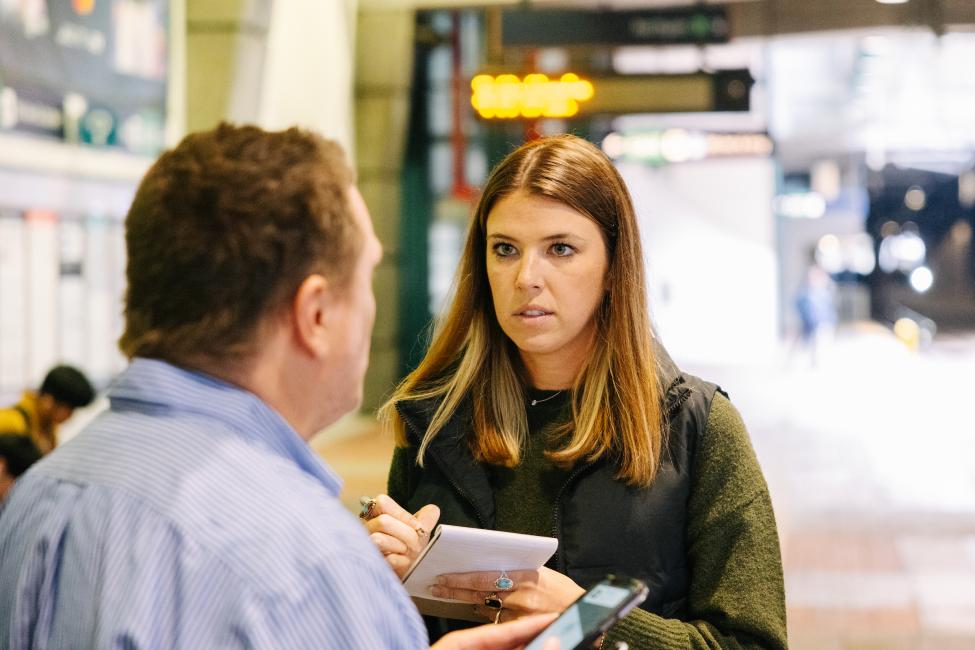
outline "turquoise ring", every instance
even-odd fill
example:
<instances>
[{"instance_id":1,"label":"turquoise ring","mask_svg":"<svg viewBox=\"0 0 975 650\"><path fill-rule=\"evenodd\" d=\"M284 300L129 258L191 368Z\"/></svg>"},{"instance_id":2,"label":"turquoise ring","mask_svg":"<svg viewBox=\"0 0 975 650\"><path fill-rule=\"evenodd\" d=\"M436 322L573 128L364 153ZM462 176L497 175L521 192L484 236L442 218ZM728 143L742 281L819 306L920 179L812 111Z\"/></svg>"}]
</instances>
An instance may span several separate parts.
<instances>
[{"instance_id":1,"label":"turquoise ring","mask_svg":"<svg viewBox=\"0 0 975 650\"><path fill-rule=\"evenodd\" d=\"M502 570L501 574L494 583L494 586L500 591L507 591L511 590L514 586L514 582L511 578L507 576L505 571Z\"/></svg>"}]
</instances>

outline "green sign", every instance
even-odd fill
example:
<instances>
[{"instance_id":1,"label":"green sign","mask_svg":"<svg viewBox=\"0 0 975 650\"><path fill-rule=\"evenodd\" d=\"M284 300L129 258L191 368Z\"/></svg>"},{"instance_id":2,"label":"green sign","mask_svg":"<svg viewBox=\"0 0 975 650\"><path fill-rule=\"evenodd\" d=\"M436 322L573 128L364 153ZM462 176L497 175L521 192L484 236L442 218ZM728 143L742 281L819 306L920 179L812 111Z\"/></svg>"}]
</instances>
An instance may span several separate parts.
<instances>
[{"instance_id":1,"label":"green sign","mask_svg":"<svg viewBox=\"0 0 975 650\"><path fill-rule=\"evenodd\" d=\"M604 45L608 46L724 43L730 39L729 21L724 7L706 5L697 7L663 10L602 11L572 10L503 10L502 15L502 45L507 46L528 46Z\"/></svg>"}]
</instances>

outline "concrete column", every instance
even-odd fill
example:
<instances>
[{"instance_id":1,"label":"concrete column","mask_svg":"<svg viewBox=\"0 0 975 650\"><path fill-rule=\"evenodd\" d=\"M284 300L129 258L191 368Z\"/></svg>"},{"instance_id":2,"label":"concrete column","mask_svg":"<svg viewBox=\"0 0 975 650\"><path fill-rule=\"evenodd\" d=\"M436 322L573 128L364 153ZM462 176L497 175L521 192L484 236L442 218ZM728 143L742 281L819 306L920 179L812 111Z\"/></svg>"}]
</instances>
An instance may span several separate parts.
<instances>
[{"instance_id":1,"label":"concrete column","mask_svg":"<svg viewBox=\"0 0 975 650\"><path fill-rule=\"evenodd\" d=\"M359 0L186 0L186 131L208 129L225 119L277 129L296 124L313 129L342 143L357 169L359 186L369 207L386 255L375 276L378 316L373 338L370 369L366 379L364 409L370 410L379 405L398 379L399 351L397 346L400 179L407 124L413 53L414 12L412 8L378 8L357 10Z\"/></svg>"},{"instance_id":2,"label":"concrete column","mask_svg":"<svg viewBox=\"0 0 975 650\"><path fill-rule=\"evenodd\" d=\"M397 270L399 256L409 252L399 250L401 174L408 118L413 57L413 35L415 19L413 9L359 9L355 64L355 135L359 186L370 209L378 236L384 247L384 258L376 273L377 320L373 335L370 367L366 379L363 409L375 409L397 382L400 351L397 344L399 279Z\"/></svg>"},{"instance_id":3,"label":"concrete column","mask_svg":"<svg viewBox=\"0 0 975 650\"><path fill-rule=\"evenodd\" d=\"M208 129L226 119L239 122L255 122L257 118L267 38L272 4L271 0L186 0L186 132Z\"/></svg>"}]
</instances>

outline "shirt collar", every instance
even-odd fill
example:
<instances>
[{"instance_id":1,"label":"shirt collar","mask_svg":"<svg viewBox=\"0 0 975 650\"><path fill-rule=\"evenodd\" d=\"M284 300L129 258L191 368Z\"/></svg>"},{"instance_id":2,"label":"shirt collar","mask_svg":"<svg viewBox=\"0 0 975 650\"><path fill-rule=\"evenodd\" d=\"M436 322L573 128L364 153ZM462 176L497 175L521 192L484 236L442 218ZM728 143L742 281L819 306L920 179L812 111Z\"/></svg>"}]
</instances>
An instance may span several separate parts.
<instances>
[{"instance_id":1,"label":"shirt collar","mask_svg":"<svg viewBox=\"0 0 975 650\"><path fill-rule=\"evenodd\" d=\"M135 358L110 386L107 395L114 409L125 403L138 410L195 413L218 420L243 437L266 448L269 452L295 463L300 469L320 482L337 497L342 487L342 480L310 447L280 414L251 392L204 373L179 367L160 360Z\"/></svg>"}]
</instances>

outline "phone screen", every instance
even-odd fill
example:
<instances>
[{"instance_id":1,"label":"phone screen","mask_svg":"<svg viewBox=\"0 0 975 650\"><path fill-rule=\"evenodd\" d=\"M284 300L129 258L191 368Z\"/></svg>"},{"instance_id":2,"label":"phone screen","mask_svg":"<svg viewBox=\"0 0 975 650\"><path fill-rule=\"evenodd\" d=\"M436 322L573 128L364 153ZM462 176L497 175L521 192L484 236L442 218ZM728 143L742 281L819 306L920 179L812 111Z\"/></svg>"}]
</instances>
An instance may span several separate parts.
<instances>
[{"instance_id":1,"label":"phone screen","mask_svg":"<svg viewBox=\"0 0 975 650\"><path fill-rule=\"evenodd\" d=\"M615 618L617 611L628 604L634 604L640 600L634 598L635 594L634 590L602 582L595 586L567 609L537 637L524 650L539 650L547 639L557 636L560 640L560 647L564 650L571 650L600 628L607 620Z\"/></svg>"}]
</instances>

